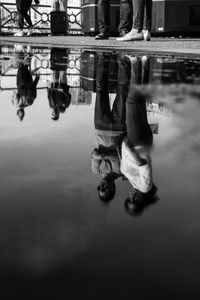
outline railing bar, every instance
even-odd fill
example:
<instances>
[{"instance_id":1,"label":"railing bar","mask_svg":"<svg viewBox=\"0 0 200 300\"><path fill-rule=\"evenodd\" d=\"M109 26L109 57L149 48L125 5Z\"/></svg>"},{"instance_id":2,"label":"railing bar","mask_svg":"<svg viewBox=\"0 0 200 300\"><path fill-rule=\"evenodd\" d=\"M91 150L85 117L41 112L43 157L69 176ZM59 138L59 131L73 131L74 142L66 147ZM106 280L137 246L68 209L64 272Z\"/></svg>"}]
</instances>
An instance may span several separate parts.
<instances>
[{"instance_id":1,"label":"railing bar","mask_svg":"<svg viewBox=\"0 0 200 300\"><path fill-rule=\"evenodd\" d=\"M50 23L50 12L46 11L42 12L39 11L39 8L44 8L49 9L53 6L49 5L44 5L40 4L42 5L32 5L31 8L31 13L33 13L32 10L36 13L36 19L36 23L33 24L35 28L39 30L44 31L47 33L50 31L49 25ZM12 9L9 8L12 7L16 7L16 3L12 2L13 3L7 2L1 2L0 0L0 6L3 10L7 12L7 14L5 14L5 19L3 19L7 21L2 21L1 28L7 30L14 30L19 28L19 27L15 25L16 19L16 10ZM74 10L70 13L68 13L69 21L69 27L68 31L69 35L73 35L82 34L81 29L81 21L76 19L80 19L81 10L81 6L67 6L68 11L69 10ZM43 13L47 15L47 20L42 21L42 17ZM70 18L71 15L75 17L75 21L71 21ZM41 23L45 23L45 27L41 26L40 28ZM76 27L80 27L78 28L73 28L73 26ZM27 28L26 24L24 28ZM14 13L14 18L13 16ZM8 24L10 23L11 25Z\"/></svg>"}]
</instances>

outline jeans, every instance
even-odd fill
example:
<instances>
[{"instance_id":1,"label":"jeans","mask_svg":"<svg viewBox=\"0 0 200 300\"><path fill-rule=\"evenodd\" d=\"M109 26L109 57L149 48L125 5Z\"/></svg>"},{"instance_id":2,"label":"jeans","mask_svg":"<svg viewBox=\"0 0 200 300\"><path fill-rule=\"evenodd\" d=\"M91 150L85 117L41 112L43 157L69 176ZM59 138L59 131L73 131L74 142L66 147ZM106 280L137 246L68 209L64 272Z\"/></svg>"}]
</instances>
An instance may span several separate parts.
<instances>
[{"instance_id":1,"label":"jeans","mask_svg":"<svg viewBox=\"0 0 200 300\"><path fill-rule=\"evenodd\" d=\"M32 22L28 13L28 10L29 12L31 6L32 0L16 0L16 4L18 13L18 20L19 28L22 30L24 27L24 18L28 24L29 28L30 27L32 26Z\"/></svg>"},{"instance_id":2,"label":"jeans","mask_svg":"<svg viewBox=\"0 0 200 300\"><path fill-rule=\"evenodd\" d=\"M138 91L137 91L133 88L131 88L127 99L126 108L127 131L127 135L133 146L151 146L153 142L153 135L147 119L146 100L144 96Z\"/></svg>"},{"instance_id":3,"label":"jeans","mask_svg":"<svg viewBox=\"0 0 200 300\"><path fill-rule=\"evenodd\" d=\"M133 27L134 29L138 29L140 31L144 29L151 31L149 30L151 30L152 10L152 0L132 0L133 6Z\"/></svg>"},{"instance_id":4,"label":"jeans","mask_svg":"<svg viewBox=\"0 0 200 300\"><path fill-rule=\"evenodd\" d=\"M125 105L130 78L127 78L127 72L119 74L118 79L119 86L118 84L117 94L111 111L109 99L108 81L109 77L108 78L109 72L109 57L105 57L103 54L99 58L97 69L97 89L96 93L95 114L95 129L102 130L122 131L126 131L126 105ZM122 66L119 68L122 69Z\"/></svg>"},{"instance_id":5,"label":"jeans","mask_svg":"<svg viewBox=\"0 0 200 300\"><path fill-rule=\"evenodd\" d=\"M120 23L118 29L119 33L123 30L127 32L131 29L132 25L132 5L131 0L121 0L120 3ZM100 32L105 33L109 33L110 27L110 0L99 0L98 5L98 16Z\"/></svg>"}]
</instances>

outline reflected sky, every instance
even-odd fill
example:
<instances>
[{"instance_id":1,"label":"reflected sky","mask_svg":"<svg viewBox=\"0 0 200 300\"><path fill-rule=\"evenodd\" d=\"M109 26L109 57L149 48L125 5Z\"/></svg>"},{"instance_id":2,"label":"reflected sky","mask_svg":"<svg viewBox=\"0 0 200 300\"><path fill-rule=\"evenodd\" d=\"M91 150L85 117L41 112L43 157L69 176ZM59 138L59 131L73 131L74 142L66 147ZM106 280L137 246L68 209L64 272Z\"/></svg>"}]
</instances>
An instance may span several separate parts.
<instances>
[{"instance_id":1,"label":"reflected sky","mask_svg":"<svg viewBox=\"0 0 200 300\"><path fill-rule=\"evenodd\" d=\"M94 174L91 169L91 154L95 147L95 110L98 63L99 53L66 49L67 57L49 49L27 48L17 44L14 48L1 46L0 137L0 185L1 189L0 208L0 263L1 267L0 276L3 283L13 285L15 289L8 298L23 297L25 292L20 286L24 283L33 298L37 300L37 293L62 300L72 293L74 297L82 295L96 299L101 299L107 295L111 298L117 295L124 297L132 295L137 299L197 299L198 291L200 235L199 206L199 186L200 164L199 155L200 143L199 134L200 130L199 117L200 108L199 69L200 61L173 57L136 57L141 61L149 61L148 82L132 82L130 86L138 90L146 99L148 123L157 125L157 132L153 136L154 144L152 154L153 177L158 189L159 201L145 209L140 217L132 217L125 211L124 201L132 190L131 184L127 180L117 179L116 184L116 195L110 203L106 204L99 200L97 188L102 177ZM16 108L12 103L13 96L17 89L16 78L19 66L29 56L28 66L34 79L37 73L41 76L37 87L37 96L33 104L25 107L25 117L21 123L16 114ZM60 113L59 120L52 120L52 108L49 104L47 89L52 81L52 72L65 70L66 80L71 96L71 103L64 113ZM107 55L109 59L108 85L110 104L115 99L118 79L118 62L122 55ZM129 56L135 61L134 54ZM77 284L81 289L74 289Z\"/></svg>"}]
</instances>

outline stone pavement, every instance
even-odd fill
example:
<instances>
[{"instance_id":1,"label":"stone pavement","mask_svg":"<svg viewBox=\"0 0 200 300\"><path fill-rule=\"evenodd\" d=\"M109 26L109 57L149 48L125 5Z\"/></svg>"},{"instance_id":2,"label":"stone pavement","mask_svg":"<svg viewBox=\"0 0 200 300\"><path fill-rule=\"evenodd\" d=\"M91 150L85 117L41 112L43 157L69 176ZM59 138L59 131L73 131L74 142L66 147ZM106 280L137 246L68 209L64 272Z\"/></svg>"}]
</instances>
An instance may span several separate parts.
<instances>
[{"instance_id":1,"label":"stone pavement","mask_svg":"<svg viewBox=\"0 0 200 300\"><path fill-rule=\"evenodd\" d=\"M149 42L140 41L136 42L117 42L114 37L104 41L96 41L93 37L73 36L38 36L26 37L0 36L0 44L9 44L18 43L31 44L32 46L55 47L66 47L83 49L98 50L105 50L119 52L119 51L132 52L139 52L143 54L148 53L161 54L175 54L187 56L200 57L200 39L157 38L154 38Z\"/></svg>"}]
</instances>

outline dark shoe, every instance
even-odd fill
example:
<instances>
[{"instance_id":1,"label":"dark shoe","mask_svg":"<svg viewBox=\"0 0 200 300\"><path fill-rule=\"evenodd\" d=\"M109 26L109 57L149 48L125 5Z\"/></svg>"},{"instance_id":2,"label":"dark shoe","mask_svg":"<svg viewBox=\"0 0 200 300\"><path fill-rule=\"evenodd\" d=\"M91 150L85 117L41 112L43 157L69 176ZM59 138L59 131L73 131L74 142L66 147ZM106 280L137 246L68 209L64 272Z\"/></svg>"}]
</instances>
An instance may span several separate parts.
<instances>
[{"instance_id":1,"label":"dark shoe","mask_svg":"<svg viewBox=\"0 0 200 300\"><path fill-rule=\"evenodd\" d=\"M126 35L127 31L123 30L119 32L119 36L122 37L124 37Z\"/></svg>"},{"instance_id":2,"label":"dark shoe","mask_svg":"<svg viewBox=\"0 0 200 300\"><path fill-rule=\"evenodd\" d=\"M109 34L105 33L101 33L95 36L95 40L105 40L109 39Z\"/></svg>"}]
</instances>

